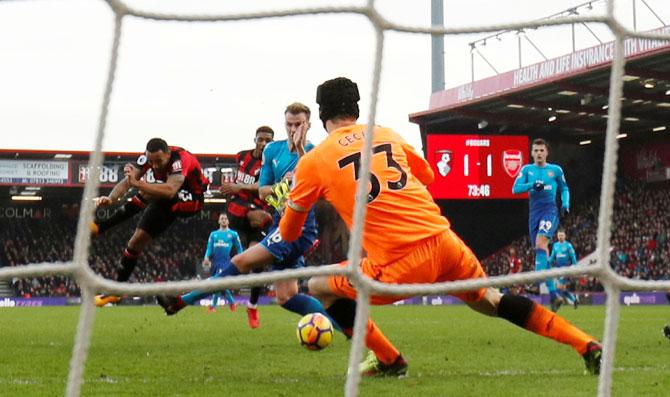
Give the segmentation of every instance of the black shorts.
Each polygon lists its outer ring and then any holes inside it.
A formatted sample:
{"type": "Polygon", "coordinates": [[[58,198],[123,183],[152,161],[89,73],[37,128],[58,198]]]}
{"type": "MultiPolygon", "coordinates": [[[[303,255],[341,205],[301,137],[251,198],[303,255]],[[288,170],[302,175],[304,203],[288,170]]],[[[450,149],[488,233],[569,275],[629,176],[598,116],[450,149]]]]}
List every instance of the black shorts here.
{"type": "Polygon", "coordinates": [[[159,200],[148,204],[144,210],[138,223],[137,228],[146,231],[152,238],[156,238],[166,230],[173,223],[176,218],[184,218],[192,216],[200,212],[203,206],[203,199],[188,200],[184,201],[175,198],[170,200],[159,200]]]}
{"type": "Polygon", "coordinates": [[[248,212],[261,209],[245,201],[233,199],[229,202],[226,213],[227,213],[230,224],[230,228],[238,232],[245,240],[246,246],[251,241],[259,242],[262,240],[269,226],[265,228],[255,228],[251,226],[247,217],[248,212]]]}

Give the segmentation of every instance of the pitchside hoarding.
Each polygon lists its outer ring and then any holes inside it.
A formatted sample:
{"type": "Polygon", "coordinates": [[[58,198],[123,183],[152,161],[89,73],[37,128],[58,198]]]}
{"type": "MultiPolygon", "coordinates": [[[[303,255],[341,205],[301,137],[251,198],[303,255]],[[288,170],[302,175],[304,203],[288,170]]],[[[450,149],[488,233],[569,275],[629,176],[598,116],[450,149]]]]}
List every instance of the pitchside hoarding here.
{"type": "MultiPolygon", "coordinates": [[[[0,160],[0,185],[25,186],[61,186],[66,187],[83,186],[90,177],[91,169],[87,161],[80,161],[76,160],[66,161],[40,160],[0,160]]],[[[211,182],[211,188],[218,188],[222,181],[232,181],[235,167],[234,160],[228,162],[214,161],[206,158],[199,159],[205,175],[211,182]]],[[[101,187],[113,187],[124,177],[123,168],[129,161],[107,161],[100,167],[99,180],[101,187]]],[[[150,169],[144,177],[150,183],[156,182],[150,169]]]]}
{"type": "Polygon", "coordinates": [[[66,161],[21,160],[0,160],[0,184],[23,185],[67,185],[68,181],[69,165],[66,161]]]}

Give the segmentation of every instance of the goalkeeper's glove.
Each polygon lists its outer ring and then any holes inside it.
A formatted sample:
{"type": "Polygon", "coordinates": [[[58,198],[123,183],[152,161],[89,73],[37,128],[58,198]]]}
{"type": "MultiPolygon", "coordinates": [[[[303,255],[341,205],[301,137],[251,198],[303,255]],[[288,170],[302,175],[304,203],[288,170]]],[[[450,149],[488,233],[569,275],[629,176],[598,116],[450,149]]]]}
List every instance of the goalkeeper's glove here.
{"type": "Polygon", "coordinates": [[[271,186],[272,194],[266,196],[265,200],[268,204],[274,208],[281,214],[283,212],[290,188],[288,180],[283,180],[271,186]]]}
{"type": "Polygon", "coordinates": [[[533,189],[538,192],[544,190],[545,185],[544,182],[540,181],[536,181],[533,185],[533,189]]]}

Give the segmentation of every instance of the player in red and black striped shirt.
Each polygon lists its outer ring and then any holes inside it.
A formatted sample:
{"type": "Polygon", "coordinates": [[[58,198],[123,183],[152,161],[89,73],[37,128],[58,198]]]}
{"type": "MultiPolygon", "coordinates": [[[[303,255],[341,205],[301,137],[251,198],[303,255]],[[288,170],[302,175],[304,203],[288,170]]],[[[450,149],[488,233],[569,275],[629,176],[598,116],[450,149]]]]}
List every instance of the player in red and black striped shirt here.
{"type": "MultiPolygon", "coordinates": [[[[263,150],[267,144],[273,141],[274,132],[269,126],[261,126],[256,131],[254,141],[256,148],[239,152],[236,157],[236,163],[238,167],[234,183],[223,182],[219,192],[225,196],[229,196],[227,212],[230,223],[230,227],[239,233],[245,248],[255,245],[263,239],[263,233],[272,222],[267,203],[259,198],[258,189],[263,150]]],[[[256,328],[260,325],[257,308],[257,303],[260,297],[261,287],[253,287],[251,291],[247,312],[250,328],[256,328]]]]}
{"type": "MultiPolygon", "coordinates": [[[[145,153],[140,156],[135,164],[125,164],[124,169],[125,178],[116,185],[108,196],[99,197],[96,203],[97,208],[112,205],[120,201],[132,186],[139,191],[128,201],[118,208],[110,218],[103,220],[97,220],[91,225],[92,233],[98,235],[143,211],[136,229],[123,254],[120,267],[117,272],[117,281],[126,282],[137,264],[138,257],[146,246],[168,228],[177,217],[189,217],[199,212],[203,208],[204,194],[210,181],[205,176],[197,159],[183,148],[170,146],[161,138],[153,138],[147,144],[145,153]]],[[[118,302],[121,297],[110,295],[99,295],[95,297],[97,306],[118,302]]]]}

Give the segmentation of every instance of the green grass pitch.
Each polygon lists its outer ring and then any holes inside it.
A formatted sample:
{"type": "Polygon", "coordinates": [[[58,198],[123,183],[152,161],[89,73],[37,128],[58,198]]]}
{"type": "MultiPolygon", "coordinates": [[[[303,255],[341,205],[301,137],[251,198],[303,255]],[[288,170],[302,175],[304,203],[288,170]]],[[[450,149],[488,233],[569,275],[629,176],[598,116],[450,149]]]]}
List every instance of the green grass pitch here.
{"type": "MultiPolygon", "coordinates": [[[[112,307],[97,309],[94,332],[82,390],[83,396],[295,396],[304,395],[337,396],[343,394],[349,343],[339,333],[329,348],[319,352],[310,352],[299,346],[294,332],[299,317],[276,306],[261,307],[261,329],[247,329],[244,307],[232,314],[224,307],[210,315],[201,307],[191,307],[173,317],[166,317],[159,307],[112,307]]],[[[365,379],[360,386],[360,396],[594,396],[597,389],[597,377],[585,375],[582,359],[570,348],[524,331],[502,320],[484,317],[461,306],[437,307],[399,306],[373,308],[373,317],[391,340],[398,346],[409,363],[409,376],[404,379],[365,379]]],[[[0,396],[63,396],[78,315],[78,307],[0,308],[0,396]]],[[[670,321],[670,307],[622,307],[615,366],[613,396],[661,396],[670,394],[670,342],[661,335],[661,327],[670,321]]],[[[599,338],[603,332],[604,307],[581,307],[577,310],[564,307],[559,313],[599,338]]]]}

